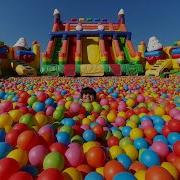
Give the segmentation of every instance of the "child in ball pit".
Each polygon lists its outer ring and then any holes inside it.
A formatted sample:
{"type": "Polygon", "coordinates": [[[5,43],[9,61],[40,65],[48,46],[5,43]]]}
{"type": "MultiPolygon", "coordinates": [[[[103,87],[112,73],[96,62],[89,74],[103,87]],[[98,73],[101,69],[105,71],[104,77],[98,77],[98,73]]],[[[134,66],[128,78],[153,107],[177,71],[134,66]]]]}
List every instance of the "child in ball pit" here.
{"type": "Polygon", "coordinates": [[[90,103],[94,101],[96,101],[96,92],[93,88],[87,87],[86,87],[82,89],[81,94],[81,98],[83,103],[90,103]]]}

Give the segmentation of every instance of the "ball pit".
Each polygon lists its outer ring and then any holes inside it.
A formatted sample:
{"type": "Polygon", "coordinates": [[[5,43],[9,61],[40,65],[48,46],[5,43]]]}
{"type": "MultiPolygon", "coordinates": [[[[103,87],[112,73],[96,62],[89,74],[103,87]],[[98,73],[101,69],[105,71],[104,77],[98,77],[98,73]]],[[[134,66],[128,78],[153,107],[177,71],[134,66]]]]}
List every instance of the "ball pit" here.
{"type": "Polygon", "coordinates": [[[11,78],[0,81],[0,179],[32,179],[43,180],[50,179],[54,180],[59,179],[84,180],[95,179],[105,179],[109,180],[124,179],[130,180],[136,179],[140,180],[145,179],[180,179],[180,132],[179,83],[179,79],[175,77],[166,79],[162,79],[154,77],[134,77],[82,78],[36,77],[38,78],[11,78]],[[97,102],[87,103],[82,103],[80,97],[80,90],[85,86],[89,86],[95,88],[97,95],[97,102]],[[162,87],[166,84],[166,90],[162,87]]]}

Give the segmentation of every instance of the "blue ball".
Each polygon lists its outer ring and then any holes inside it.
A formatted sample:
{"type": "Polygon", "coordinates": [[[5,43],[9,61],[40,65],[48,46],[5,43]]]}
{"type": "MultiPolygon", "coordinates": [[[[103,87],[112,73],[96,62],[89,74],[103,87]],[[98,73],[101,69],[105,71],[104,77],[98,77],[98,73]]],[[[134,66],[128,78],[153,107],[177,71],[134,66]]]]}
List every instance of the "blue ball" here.
{"type": "Polygon", "coordinates": [[[121,154],[117,156],[117,158],[118,162],[119,162],[123,165],[125,169],[129,169],[129,168],[132,163],[132,160],[129,158],[130,157],[125,154],[121,154]]]}
{"type": "Polygon", "coordinates": [[[11,151],[12,151],[13,148],[7,143],[5,142],[0,142],[0,159],[4,158],[4,156],[5,158],[7,154],[11,151]]]}
{"type": "Polygon", "coordinates": [[[124,126],[126,127],[123,127],[121,131],[122,131],[122,135],[125,137],[129,136],[130,134],[130,130],[131,132],[132,128],[128,126],[124,126]]]}
{"type": "Polygon", "coordinates": [[[160,159],[156,152],[153,151],[149,149],[147,149],[143,151],[140,157],[140,162],[142,162],[145,166],[150,167],[157,165],[160,165],[160,159]]]}
{"type": "Polygon", "coordinates": [[[85,176],[85,180],[103,180],[104,179],[102,175],[96,172],[91,172],[89,173],[85,176]]]}
{"type": "Polygon", "coordinates": [[[7,94],[3,91],[0,91],[0,99],[4,99],[4,96],[7,94]]]}
{"type": "Polygon", "coordinates": [[[67,126],[71,126],[75,125],[75,120],[71,118],[64,118],[61,122],[63,121],[63,124],[67,126]]]}
{"type": "Polygon", "coordinates": [[[90,125],[91,128],[95,127],[98,123],[94,122],[91,122],[90,125]]]}
{"type": "Polygon", "coordinates": [[[4,142],[5,140],[6,133],[5,132],[3,129],[0,129],[0,142],[4,142]]]}
{"type": "Polygon", "coordinates": [[[84,140],[88,142],[88,141],[92,141],[96,140],[96,136],[94,132],[93,131],[88,129],[89,130],[85,130],[83,134],[83,136],[84,140]]]}
{"type": "Polygon", "coordinates": [[[162,128],[163,130],[164,125],[160,124],[156,124],[154,127],[159,134],[163,133],[162,132],[162,128]]]}
{"type": "Polygon", "coordinates": [[[151,116],[151,120],[152,119],[154,124],[157,125],[164,125],[165,123],[164,119],[161,117],[156,115],[152,115],[154,116],[151,116]]]}
{"type": "Polygon", "coordinates": [[[160,141],[166,144],[168,144],[168,142],[167,138],[163,135],[156,135],[153,140],[153,142],[160,141]]]}
{"type": "Polygon", "coordinates": [[[33,176],[37,176],[39,173],[38,167],[37,169],[36,167],[29,165],[22,167],[22,169],[21,170],[30,174],[33,176]]]}
{"type": "Polygon", "coordinates": [[[52,98],[48,98],[47,100],[46,98],[45,104],[48,105],[53,105],[54,103],[54,99],[52,98]]]}
{"type": "Polygon", "coordinates": [[[113,180],[136,180],[136,179],[131,173],[127,172],[121,172],[117,174],[113,177],[113,180]]]}
{"type": "Polygon", "coordinates": [[[169,144],[173,145],[176,141],[180,141],[180,133],[174,132],[171,133],[170,132],[167,138],[169,143],[169,144]]]}
{"type": "Polygon", "coordinates": [[[33,104],[33,108],[36,112],[45,111],[45,104],[40,102],[36,102],[34,103],[33,104]]]}
{"type": "Polygon", "coordinates": [[[146,140],[143,138],[138,138],[134,140],[134,144],[135,148],[139,150],[139,149],[148,148],[148,144],[146,140]]]}
{"type": "Polygon", "coordinates": [[[58,132],[56,135],[57,141],[66,145],[68,145],[70,142],[70,135],[66,132],[58,132]]]}
{"type": "Polygon", "coordinates": [[[145,115],[144,116],[140,118],[140,120],[141,122],[147,120],[151,120],[151,118],[149,116],[145,115]]]}

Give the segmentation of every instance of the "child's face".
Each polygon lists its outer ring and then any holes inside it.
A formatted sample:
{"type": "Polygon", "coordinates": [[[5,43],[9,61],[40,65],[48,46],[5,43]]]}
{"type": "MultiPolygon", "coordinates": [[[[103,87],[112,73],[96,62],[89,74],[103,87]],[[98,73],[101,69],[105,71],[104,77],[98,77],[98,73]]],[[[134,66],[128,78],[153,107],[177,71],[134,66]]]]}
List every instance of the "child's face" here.
{"type": "Polygon", "coordinates": [[[89,103],[94,101],[94,96],[89,94],[83,94],[82,99],[83,102],[85,103],[89,103]]]}

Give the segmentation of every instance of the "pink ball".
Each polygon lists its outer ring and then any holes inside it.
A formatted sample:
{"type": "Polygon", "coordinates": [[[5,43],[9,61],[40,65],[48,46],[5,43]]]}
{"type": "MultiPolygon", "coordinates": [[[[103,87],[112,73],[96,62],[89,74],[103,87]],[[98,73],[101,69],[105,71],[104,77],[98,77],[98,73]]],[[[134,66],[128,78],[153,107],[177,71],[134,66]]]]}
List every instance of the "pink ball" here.
{"type": "Polygon", "coordinates": [[[173,117],[178,113],[180,112],[178,109],[174,108],[170,110],[169,113],[170,116],[173,117]]]}
{"type": "Polygon", "coordinates": [[[122,117],[117,117],[115,120],[115,124],[118,126],[124,126],[126,122],[126,120],[122,117]]]}
{"type": "Polygon", "coordinates": [[[126,110],[126,103],[123,101],[122,100],[119,104],[118,109],[118,111],[122,111],[126,110]]]}
{"type": "Polygon", "coordinates": [[[55,109],[53,108],[55,107],[49,106],[48,106],[46,110],[46,115],[48,116],[52,116],[55,109]]]}
{"type": "Polygon", "coordinates": [[[58,105],[64,105],[65,104],[65,100],[63,99],[62,99],[58,101],[58,105]]]}
{"type": "Polygon", "coordinates": [[[142,95],[138,95],[137,98],[137,102],[140,102],[138,103],[143,102],[145,101],[145,97],[142,95]]]}
{"type": "Polygon", "coordinates": [[[71,166],[76,167],[82,164],[84,160],[84,156],[83,151],[81,146],[76,143],[73,143],[73,145],[72,143],[66,151],[65,155],[68,161],[68,162],[71,166]]]}
{"type": "Polygon", "coordinates": [[[180,111],[174,114],[174,118],[175,120],[179,120],[180,122],[180,111]]]}
{"type": "Polygon", "coordinates": [[[81,128],[84,130],[90,129],[90,127],[89,126],[84,124],[85,125],[81,125],[81,128]]]}
{"type": "Polygon", "coordinates": [[[34,147],[29,151],[29,162],[32,164],[30,165],[37,166],[42,165],[44,158],[48,152],[48,150],[42,145],[38,145],[34,147]]]}
{"type": "Polygon", "coordinates": [[[79,112],[81,107],[79,103],[75,102],[72,102],[70,106],[70,111],[74,113],[75,113],[79,112]]]}
{"type": "Polygon", "coordinates": [[[96,122],[102,126],[105,126],[106,124],[106,122],[104,118],[100,117],[99,116],[96,120],[96,122]]]}
{"type": "Polygon", "coordinates": [[[145,120],[141,122],[141,125],[143,129],[151,127],[153,127],[152,121],[150,120],[145,120]]]}
{"type": "Polygon", "coordinates": [[[8,112],[13,109],[13,105],[12,102],[8,101],[4,101],[6,102],[1,102],[0,105],[0,113],[3,113],[8,112]]]}
{"type": "Polygon", "coordinates": [[[100,103],[102,106],[107,105],[109,104],[107,103],[109,103],[107,99],[102,99],[101,98],[100,103]]]}
{"type": "Polygon", "coordinates": [[[156,141],[158,142],[153,142],[153,143],[151,147],[152,150],[156,152],[159,156],[164,157],[166,157],[168,155],[169,151],[167,144],[163,143],[164,142],[156,141]]]}

